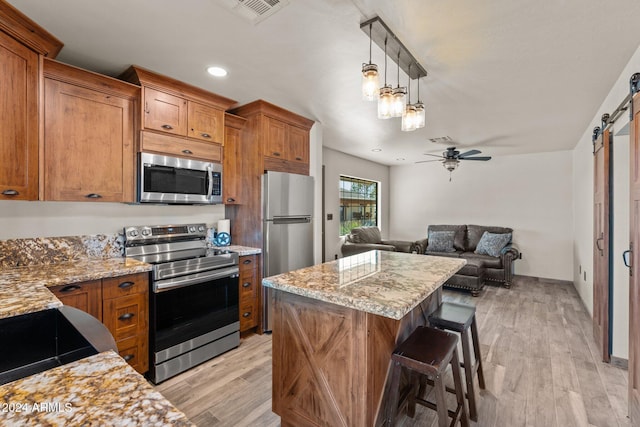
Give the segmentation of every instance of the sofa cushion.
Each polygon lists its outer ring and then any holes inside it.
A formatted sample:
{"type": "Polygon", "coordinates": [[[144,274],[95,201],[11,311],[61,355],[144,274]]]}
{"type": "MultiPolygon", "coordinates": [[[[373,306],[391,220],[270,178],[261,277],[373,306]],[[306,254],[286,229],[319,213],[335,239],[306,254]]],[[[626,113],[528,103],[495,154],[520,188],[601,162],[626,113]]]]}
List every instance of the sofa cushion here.
{"type": "Polygon", "coordinates": [[[490,268],[499,268],[497,269],[503,268],[502,261],[501,257],[494,257],[487,255],[477,254],[473,252],[465,252],[460,255],[460,257],[469,260],[482,261],[485,267],[490,268]]]}
{"type": "Polygon", "coordinates": [[[499,234],[511,233],[514,231],[510,228],[491,226],[467,225],[467,238],[465,250],[471,252],[475,251],[477,246],[485,231],[492,233],[499,234]]]}
{"type": "Polygon", "coordinates": [[[354,243],[370,243],[377,244],[381,242],[382,240],[381,234],[379,228],[375,226],[365,227],[358,227],[351,230],[351,236],[350,240],[354,243]]]}
{"type": "Polygon", "coordinates": [[[512,234],[508,233],[498,234],[485,231],[482,236],[474,252],[477,254],[483,254],[492,256],[499,257],[501,251],[511,240],[512,234]]]}
{"type": "Polygon", "coordinates": [[[427,251],[432,252],[455,252],[454,243],[454,239],[455,231],[451,230],[445,231],[438,231],[430,230],[428,233],[428,240],[427,251]]]}
{"type": "Polygon", "coordinates": [[[465,243],[466,225],[429,225],[427,235],[432,231],[455,231],[454,240],[454,248],[459,251],[465,251],[465,243]]]}
{"type": "Polygon", "coordinates": [[[437,252],[425,251],[425,255],[437,256],[458,258],[460,257],[462,253],[461,251],[449,252],[437,252]]]}

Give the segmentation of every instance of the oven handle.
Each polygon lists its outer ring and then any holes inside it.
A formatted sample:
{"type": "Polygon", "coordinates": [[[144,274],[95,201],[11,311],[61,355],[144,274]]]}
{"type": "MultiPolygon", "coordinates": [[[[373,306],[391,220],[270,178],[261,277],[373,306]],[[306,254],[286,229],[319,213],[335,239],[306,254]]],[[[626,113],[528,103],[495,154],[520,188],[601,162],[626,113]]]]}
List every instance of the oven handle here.
{"type": "Polygon", "coordinates": [[[221,278],[238,276],[239,268],[236,266],[228,268],[214,270],[207,272],[199,273],[168,279],[156,282],[153,285],[153,292],[157,293],[202,283],[211,280],[221,279],[221,278]]]}

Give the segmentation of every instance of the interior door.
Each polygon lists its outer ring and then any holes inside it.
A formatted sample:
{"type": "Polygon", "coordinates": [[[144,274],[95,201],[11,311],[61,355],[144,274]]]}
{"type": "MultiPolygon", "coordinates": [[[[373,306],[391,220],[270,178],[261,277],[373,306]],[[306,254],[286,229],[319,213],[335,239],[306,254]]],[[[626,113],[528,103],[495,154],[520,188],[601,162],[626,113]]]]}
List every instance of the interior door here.
{"type": "Polygon", "coordinates": [[[629,414],[633,426],[640,425],[640,283],[638,279],[640,272],[638,268],[640,264],[639,256],[640,251],[634,249],[640,242],[640,93],[636,93],[632,100],[632,113],[630,125],[630,233],[631,266],[629,271],[630,277],[629,286],[630,290],[629,335],[629,414]]]}
{"type": "Polygon", "coordinates": [[[603,131],[595,142],[594,153],[594,256],[593,261],[594,265],[593,284],[593,334],[603,361],[610,362],[609,338],[609,294],[609,185],[611,133],[608,129],[603,131]]]}

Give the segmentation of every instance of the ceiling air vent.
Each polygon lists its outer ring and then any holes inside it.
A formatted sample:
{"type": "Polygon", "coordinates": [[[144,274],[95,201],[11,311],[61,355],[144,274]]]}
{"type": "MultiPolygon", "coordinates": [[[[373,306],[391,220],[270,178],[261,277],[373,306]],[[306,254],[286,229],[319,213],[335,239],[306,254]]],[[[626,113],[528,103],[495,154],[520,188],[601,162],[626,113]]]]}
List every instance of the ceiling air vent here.
{"type": "Polygon", "coordinates": [[[249,21],[254,25],[264,20],[280,10],[289,3],[289,0],[220,0],[221,3],[237,15],[249,21]]]}
{"type": "Polygon", "coordinates": [[[444,137],[430,138],[429,140],[430,142],[435,143],[449,143],[453,141],[453,139],[449,136],[442,136],[444,137]]]}

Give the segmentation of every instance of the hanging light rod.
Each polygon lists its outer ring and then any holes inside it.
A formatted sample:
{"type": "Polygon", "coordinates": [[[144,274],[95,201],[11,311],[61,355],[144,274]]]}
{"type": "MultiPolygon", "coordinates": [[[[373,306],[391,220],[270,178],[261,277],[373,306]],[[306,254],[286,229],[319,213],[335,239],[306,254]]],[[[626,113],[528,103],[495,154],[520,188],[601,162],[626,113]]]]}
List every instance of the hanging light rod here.
{"type": "Polygon", "coordinates": [[[399,65],[400,68],[412,79],[418,79],[427,76],[427,72],[392,31],[389,28],[380,17],[376,16],[361,23],[359,28],[369,37],[371,30],[371,39],[383,50],[387,38],[387,48],[389,52],[401,52],[399,61],[395,55],[391,55],[390,58],[399,65]],[[412,64],[410,69],[409,64],[412,64]]]}

